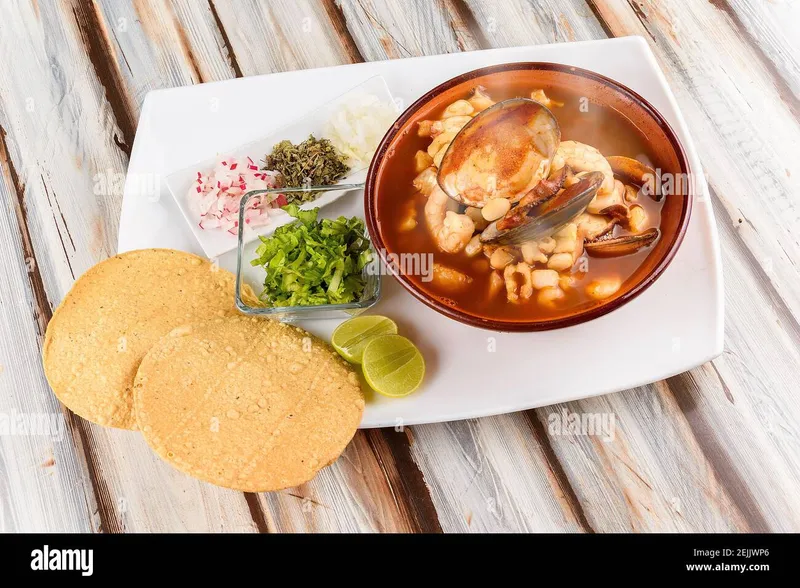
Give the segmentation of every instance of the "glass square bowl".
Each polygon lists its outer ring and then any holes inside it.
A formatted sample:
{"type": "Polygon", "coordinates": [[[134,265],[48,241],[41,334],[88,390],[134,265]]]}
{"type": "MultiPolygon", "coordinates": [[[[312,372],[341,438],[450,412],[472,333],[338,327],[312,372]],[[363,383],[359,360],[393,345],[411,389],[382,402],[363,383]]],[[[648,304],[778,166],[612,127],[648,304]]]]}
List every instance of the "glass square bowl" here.
{"type": "MultiPolygon", "coordinates": [[[[263,282],[266,275],[263,267],[251,265],[249,261],[256,258],[256,249],[261,242],[260,239],[251,239],[245,234],[249,231],[242,217],[248,200],[265,192],[255,191],[244,195],[241,200],[237,252],[235,294],[235,304],[243,314],[273,317],[284,322],[292,322],[311,319],[347,319],[359,315],[377,303],[381,294],[381,273],[379,269],[379,259],[374,247],[370,247],[372,261],[363,268],[362,273],[365,283],[365,288],[360,300],[344,304],[332,304],[308,306],[271,307],[260,305],[258,294],[263,287],[263,282]],[[251,286],[255,297],[247,293],[246,286],[251,286]]],[[[348,186],[338,185],[333,187],[313,187],[301,189],[313,191],[335,188],[340,190],[348,186]]],[[[279,191],[301,191],[284,189],[279,191]]],[[[352,186],[357,189],[361,186],[352,186]]]]}

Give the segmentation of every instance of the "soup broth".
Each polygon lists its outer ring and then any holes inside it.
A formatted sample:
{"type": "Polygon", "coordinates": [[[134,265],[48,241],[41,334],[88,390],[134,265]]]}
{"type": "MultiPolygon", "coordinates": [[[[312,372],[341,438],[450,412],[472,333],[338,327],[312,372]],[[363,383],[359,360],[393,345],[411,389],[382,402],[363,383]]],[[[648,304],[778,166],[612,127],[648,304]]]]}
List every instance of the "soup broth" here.
{"type": "MultiPolygon", "coordinates": [[[[415,154],[428,148],[432,138],[417,136],[417,124],[411,124],[386,156],[384,193],[377,203],[380,232],[388,252],[419,259],[426,255],[435,263],[459,271],[471,279],[468,285],[458,291],[438,287],[429,275],[406,275],[422,290],[443,302],[477,317],[511,321],[543,319],[575,313],[603,303],[587,294],[586,287],[597,277],[612,275],[618,277],[624,285],[654,248],[646,247],[632,254],[611,258],[592,257],[585,252],[565,274],[569,274],[571,285],[563,289],[564,296],[553,306],[537,304],[535,292],[531,300],[510,302],[504,288],[499,294],[489,295],[493,270],[487,255],[481,254],[470,257],[463,251],[447,254],[437,245],[426,222],[425,207],[427,199],[412,183],[419,173],[415,166],[415,154]],[[414,227],[403,226],[403,219],[408,218],[410,208],[417,221],[414,227]]],[[[653,167],[660,166],[659,154],[651,152],[646,139],[638,128],[621,112],[592,102],[579,93],[563,87],[533,86],[527,83],[493,83],[482,82],[487,94],[496,102],[515,97],[530,97],[532,91],[541,89],[554,104],[551,108],[560,126],[562,141],[575,141],[596,147],[604,156],[620,155],[646,162],[653,167]]],[[[648,227],[659,227],[662,204],[640,193],[635,203],[646,211],[648,227]]],[[[439,120],[449,103],[425,114],[425,118],[439,120]]],[[[451,202],[449,208],[462,214],[466,207],[451,202]]],[[[615,226],[610,237],[628,233],[620,226],[615,226]]],[[[466,99],[470,94],[469,90],[458,98],[466,99]]]]}

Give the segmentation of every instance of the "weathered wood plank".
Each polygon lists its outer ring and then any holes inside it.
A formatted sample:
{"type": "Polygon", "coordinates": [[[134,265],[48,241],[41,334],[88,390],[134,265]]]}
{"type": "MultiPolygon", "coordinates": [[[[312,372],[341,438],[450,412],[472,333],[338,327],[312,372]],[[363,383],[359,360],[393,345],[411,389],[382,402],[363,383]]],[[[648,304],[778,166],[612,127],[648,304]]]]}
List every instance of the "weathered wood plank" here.
{"type": "Polygon", "coordinates": [[[753,39],[742,32],[742,25],[722,3],[639,2],[634,12],[626,2],[597,2],[595,7],[605,26],[616,34],[643,34],[649,41],[672,86],[694,138],[709,181],[718,220],[726,278],[726,353],[710,365],[670,380],[669,385],[678,400],[704,453],[753,530],[797,530],[800,526],[797,515],[798,477],[797,426],[800,410],[794,383],[798,367],[800,331],[798,324],[798,268],[794,261],[798,247],[797,177],[800,152],[800,124],[795,115],[794,97],[785,93],[785,86],[794,87],[793,67],[784,68],[778,77],[761,52],[771,35],[752,28],[753,39]]]}
{"type": "MultiPolygon", "coordinates": [[[[287,532],[434,532],[440,530],[437,517],[425,488],[418,494],[412,496],[404,485],[408,482],[408,470],[398,466],[391,448],[386,446],[382,431],[359,432],[336,463],[320,472],[315,479],[304,485],[277,493],[260,494],[260,498],[273,523],[276,530],[287,532]]],[[[391,435],[403,435],[392,431],[391,435]]]]}
{"type": "Polygon", "coordinates": [[[484,0],[465,0],[465,3],[474,16],[474,20],[487,44],[481,48],[518,46],[542,43],[551,43],[606,38],[601,26],[583,0],[572,0],[557,2],[526,2],[522,0],[511,0],[504,2],[488,2],[484,0]]]}
{"type": "Polygon", "coordinates": [[[293,2],[261,2],[248,0],[239,2],[213,2],[221,26],[225,32],[241,69],[245,75],[256,75],[274,72],[351,63],[357,56],[352,54],[352,45],[343,44],[338,34],[335,12],[325,3],[312,0],[300,0],[293,2]]]}
{"type": "MultiPolygon", "coordinates": [[[[0,96],[0,116],[11,145],[11,158],[18,168],[20,183],[26,185],[25,200],[31,244],[41,272],[42,295],[37,298],[40,316],[38,338],[26,343],[24,357],[36,358],[51,304],[57,303],[75,277],[96,262],[114,252],[121,194],[121,182],[100,183],[98,179],[123,175],[136,116],[134,95],[115,61],[107,22],[95,4],[84,2],[39,4],[37,12],[27,3],[2,18],[3,23],[24,35],[11,39],[3,34],[2,60],[29,64],[24,68],[4,68],[0,74],[2,87],[16,89],[0,96]]],[[[138,434],[102,429],[72,417],[67,420],[75,429],[70,435],[86,462],[85,504],[98,511],[100,520],[92,520],[91,529],[108,531],[135,530],[254,530],[254,523],[243,495],[219,490],[188,479],[156,459],[138,434]]],[[[23,497],[35,503],[14,505],[18,512],[37,511],[35,500],[51,500],[47,494],[32,492],[23,497]]],[[[44,382],[39,360],[22,364],[38,382],[44,382]]],[[[55,515],[42,526],[50,530],[67,530],[67,523],[55,515]]],[[[64,467],[63,476],[70,473],[70,461],[60,454],[51,469],[64,467]]],[[[36,395],[39,402],[55,402],[51,393],[43,384],[36,395]]],[[[140,22],[133,20],[128,34],[135,35],[140,22]]],[[[80,485],[73,481],[60,490],[70,496],[67,488],[80,485]]],[[[53,506],[63,499],[53,497],[53,506]]]]}
{"type": "MultiPolygon", "coordinates": [[[[66,49],[64,29],[51,24],[54,18],[49,6],[43,14],[30,5],[14,6],[5,3],[0,9],[0,54],[5,63],[23,63],[27,66],[0,70],[0,86],[13,91],[0,93],[0,125],[2,129],[4,231],[7,240],[3,252],[8,256],[1,269],[5,286],[2,299],[4,310],[3,339],[5,372],[2,394],[3,409],[10,412],[59,414],[59,405],[46,385],[40,365],[40,342],[51,313],[51,300],[59,300],[58,291],[73,280],[72,264],[82,263],[93,254],[89,245],[78,252],[68,226],[82,219],[86,228],[85,244],[91,238],[95,252],[104,248],[101,226],[89,220],[97,216],[98,205],[90,200],[82,210],[73,211],[61,200],[62,190],[44,190],[50,172],[39,165],[39,161],[52,160],[61,165],[60,186],[66,189],[82,183],[81,193],[91,193],[80,178],[83,152],[64,148],[72,141],[71,131],[60,126],[60,115],[82,105],[102,115],[85,123],[85,129],[100,127],[103,112],[91,85],[83,85],[85,75],[81,69],[72,81],[78,87],[70,93],[59,81],[67,52],[57,55],[59,42],[66,49]]],[[[48,449],[45,438],[35,438],[36,443],[25,447],[22,438],[4,448],[3,460],[9,469],[10,491],[0,501],[12,501],[13,514],[6,518],[18,530],[93,530],[102,525],[87,453],[81,442],[86,436],[82,423],[66,418],[64,440],[48,449]],[[57,488],[42,482],[46,473],[61,483],[57,488]],[[21,484],[34,484],[23,493],[21,484]],[[79,515],[75,505],[86,511],[79,515]],[[43,469],[33,464],[48,464],[43,469]]],[[[118,147],[112,147],[110,159],[118,161],[118,147]]]]}
{"type": "Polygon", "coordinates": [[[0,403],[0,532],[42,532],[56,530],[85,533],[95,527],[95,501],[80,449],[73,446],[70,431],[58,401],[51,395],[40,368],[40,348],[38,342],[50,311],[32,245],[25,198],[25,189],[10,157],[0,109],[0,234],[6,238],[0,252],[0,403]]]}
{"type": "Polygon", "coordinates": [[[574,501],[571,490],[550,466],[546,452],[523,412],[515,414],[442,424],[417,426],[412,428],[414,438],[413,455],[430,487],[443,529],[448,532],[565,532],[590,531],[579,505],[574,501]]]}
{"type": "Polygon", "coordinates": [[[783,329],[789,312],[763,275],[763,269],[738,235],[735,227],[723,222],[720,226],[723,243],[723,261],[726,272],[727,337],[725,353],[703,368],[672,378],[668,381],[698,440],[721,477],[728,476],[730,481],[726,485],[755,530],[795,531],[800,528],[798,513],[798,443],[796,375],[800,369],[800,347],[797,333],[783,329]]]}
{"type": "Polygon", "coordinates": [[[354,41],[361,55],[368,61],[438,54],[459,51],[460,49],[451,18],[442,2],[385,2],[378,0],[343,0],[338,3],[354,41]]]}
{"type": "Polygon", "coordinates": [[[723,481],[714,470],[712,460],[706,456],[682,414],[679,404],[662,382],[612,395],[554,406],[534,411],[543,422],[555,424],[549,436],[555,452],[568,474],[591,525],[598,531],[723,532],[745,531],[750,529],[723,481]],[[576,436],[558,427],[559,419],[562,426],[571,413],[579,418],[596,417],[613,419],[612,435],[576,436]]]}
{"type": "Polygon", "coordinates": [[[727,14],[730,19],[732,27],[743,35],[756,52],[760,52],[763,56],[762,62],[770,73],[783,96],[784,101],[791,104],[795,117],[800,117],[800,38],[797,27],[800,22],[800,5],[796,2],[755,2],[743,0],[714,0],[713,5],[727,14]]]}
{"type": "Polygon", "coordinates": [[[137,0],[131,3],[123,3],[110,0],[100,0],[96,4],[100,26],[104,29],[107,46],[111,47],[113,53],[104,55],[100,58],[115,57],[115,62],[110,64],[118,71],[125,84],[125,90],[130,93],[134,113],[138,108],[147,92],[153,89],[226,79],[234,77],[234,71],[224,52],[224,41],[217,27],[212,11],[207,3],[182,0],[137,0]]]}

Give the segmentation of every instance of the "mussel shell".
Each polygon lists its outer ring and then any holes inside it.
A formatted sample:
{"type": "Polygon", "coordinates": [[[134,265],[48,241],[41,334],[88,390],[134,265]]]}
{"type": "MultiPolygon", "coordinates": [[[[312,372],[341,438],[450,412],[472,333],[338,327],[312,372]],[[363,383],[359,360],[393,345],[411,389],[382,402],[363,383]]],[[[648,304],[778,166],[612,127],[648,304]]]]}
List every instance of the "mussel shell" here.
{"type": "Polygon", "coordinates": [[[442,190],[453,199],[463,204],[480,208],[491,198],[504,197],[514,202],[518,201],[526,190],[524,186],[518,191],[511,186],[511,179],[516,177],[524,167],[532,151],[540,157],[539,168],[545,178],[549,172],[549,166],[560,142],[560,128],[557,120],[549,109],[536,101],[526,98],[512,98],[498,103],[480,112],[456,134],[446,151],[439,168],[437,179],[442,190]],[[487,177],[494,177],[493,182],[496,186],[491,193],[473,184],[472,191],[483,194],[480,198],[464,194],[456,184],[459,172],[473,154],[483,152],[494,143],[495,161],[500,162],[495,173],[481,172],[487,177]],[[520,142],[518,132],[521,128],[527,130],[528,136],[520,142]],[[530,139],[530,151],[524,152],[527,148],[527,139],[530,139]]]}
{"type": "Polygon", "coordinates": [[[635,253],[644,247],[652,245],[659,236],[659,230],[655,228],[651,228],[641,233],[630,235],[624,235],[606,239],[602,239],[591,242],[586,242],[583,247],[590,256],[603,258],[616,257],[628,255],[635,253]]]}
{"type": "Polygon", "coordinates": [[[591,201],[602,184],[604,177],[601,172],[589,172],[578,182],[565,189],[555,197],[532,209],[525,223],[504,231],[497,229],[497,221],[493,222],[481,233],[480,240],[485,243],[490,243],[502,245],[517,245],[551,235],[555,231],[582,213],[591,201]]]}
{"type": "Polygon", "coordinates": [[[562,167],[547,178],[540,181],[535,187],[522,197],[517,206],[496,222],[498,230],[510,229],[521,224],[525,221],[529,212],[534,208],[555,197],[562,188],[566,177],[566,167],[562,167]]]}
{"type": "Polygon", "coordinates": [[[657,174],[654,169],[638,160],[623,156],[610,156],[606,158],[615,176],[621,180],[624,184],[634,185],[638,187],[642,187],[644,192],[656,201],[660,201],[662,197],[660,186],[658,182],[657,174]]]}

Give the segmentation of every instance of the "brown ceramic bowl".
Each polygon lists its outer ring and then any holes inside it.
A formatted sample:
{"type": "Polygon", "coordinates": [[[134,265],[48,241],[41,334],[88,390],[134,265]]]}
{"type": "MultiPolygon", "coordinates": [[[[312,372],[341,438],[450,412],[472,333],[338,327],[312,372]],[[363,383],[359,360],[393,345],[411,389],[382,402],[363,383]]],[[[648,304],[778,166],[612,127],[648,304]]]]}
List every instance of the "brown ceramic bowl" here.
{"type": "MultiPolygon", "coordinates": [[[[662,173],[683,174],[683,179],[691,177],[686,155],[673,130],[660,114],[641,96],[611,79],[587,70],[553,63],[526,62],[505,64],[483,68],[455,77],[429,91],[406,110],[383,139],[369,169],[365,190],[365,216],[374,247],[387,262],[387,254],[400,253],[387,244],[386,226],[392,218],[382,218],[382,199],[408,197],[408,191],[398,188],[400,176],[409,185],[415,174],[400,174],[392,168],[415,151],[404,147],[404,143],[414,138],[418,121],[437,117],[445,107],[460,98],[465,98],[476,85],[486,86],[493,97],[492,87],[542,88],[549,94],[567,93],[584,97],[588,108],[599,107],[602,112],[610,112],[629,127],[625,132],[635,132],[662,173]]],[[[616,294],[607,300],[568,307],[546,318],[511,318],[468,311],[428,290],[420,283],[403,274],[396,276],[401,284],[420,301],[442,314],[465,324],[498,331],[540,331],[576,325],[609,313],[639,295],[659,277],[672,260],[681,243],[688,225],[694,192],[689,182],[666,196],[661,210],[660,239],[648,249],[645,257],[616,294]]],[[[615,126],[593,122],[599,141],[609,138],[612,142],[603,145],[584,138],[565,135],[563,139],[583,140],[598,147],[606,155],[634,155],[611,152],[615,126]]],[[[556,108],[555,113],[561,122],[561,114],[556,108]]]]}

